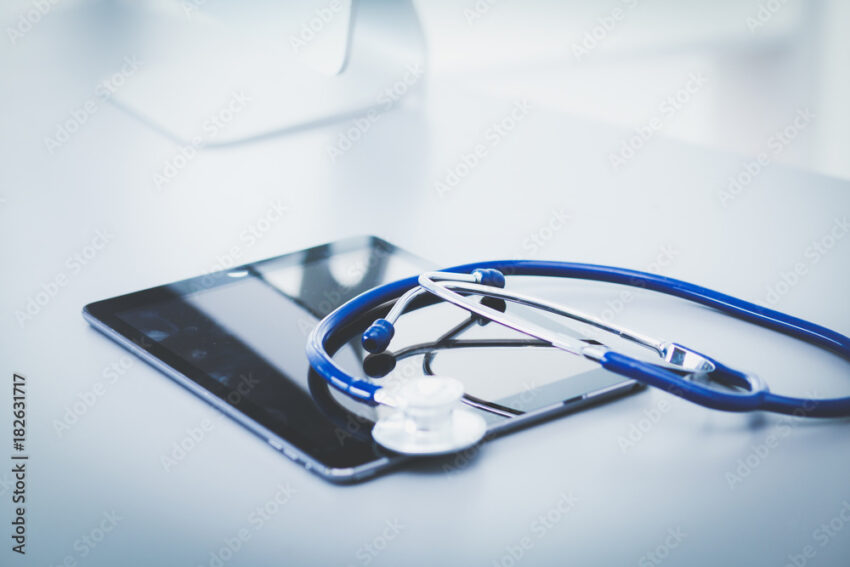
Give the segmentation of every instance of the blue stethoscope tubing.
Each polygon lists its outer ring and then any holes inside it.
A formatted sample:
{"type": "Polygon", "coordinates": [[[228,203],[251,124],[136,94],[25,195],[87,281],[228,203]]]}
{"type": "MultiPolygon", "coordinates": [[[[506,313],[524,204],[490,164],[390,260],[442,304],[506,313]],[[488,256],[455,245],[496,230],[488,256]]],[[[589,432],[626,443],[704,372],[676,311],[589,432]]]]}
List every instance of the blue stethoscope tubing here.
{"type": "MultiPolygon", "coordinates": [[[[832,352],[850,362],[850,338],[814,323],[699,286],[675,279],[629,269],[581,263],[523,260],[504,260],[472,263],[441,270],[453,273],[469,273],[481,269],[496,269],[508,276],[542,276],[589,280],[631,286],[685,299],[717,310],[734,317],[784,334],[832,352]]],[[[690,380],[662,367],[609,350],[598,362],[607,370],[667,391],[695,403],[719,410],[737,412],[759,410],[809,417],[850,417],[850,397],[815,399],[784,396],[772,393],[764,386],[743,393],[720,391],[690,380]]],[[[326,348],[339,332],[367,312],[395,299],[418,285],[418,277],[414,276],[377,287],[361,294],[333,311],[314,328],[307,342],[307,354],[311,367],[332,386],[355,399],[374,404],[380,385],[350,375],[335,363],[326,348]]],[[[707,357],[716,366],[715,372],[725,376],[729,382],[752,386],[744,374],[707,357]]]]}

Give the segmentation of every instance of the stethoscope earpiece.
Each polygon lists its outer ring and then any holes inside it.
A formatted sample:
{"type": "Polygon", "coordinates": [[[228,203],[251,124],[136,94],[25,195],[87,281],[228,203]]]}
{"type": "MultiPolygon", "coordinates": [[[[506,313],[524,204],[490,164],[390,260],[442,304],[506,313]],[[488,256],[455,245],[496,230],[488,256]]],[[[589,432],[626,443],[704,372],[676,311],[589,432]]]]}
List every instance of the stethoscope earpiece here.
{"type": "Polygon", "coordinates": [[[361,339],[361,343],[364,349],[373,354],[378,354],[384,352],[388,347],[395,333],[394,324],[386,319],[382,318],[374,321],[364,333],[361,339]]]}

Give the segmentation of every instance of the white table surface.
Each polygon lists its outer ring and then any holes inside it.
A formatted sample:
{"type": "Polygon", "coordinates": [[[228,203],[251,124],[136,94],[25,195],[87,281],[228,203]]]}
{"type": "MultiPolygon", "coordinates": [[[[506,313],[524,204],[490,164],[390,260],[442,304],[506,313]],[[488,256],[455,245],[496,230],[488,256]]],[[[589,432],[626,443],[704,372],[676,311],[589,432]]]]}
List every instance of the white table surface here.
{"type": "MultiPolygon", "coordinates": [[[[534,107],[453,190],[440,197],[434,186],[517,102],[466,95],[434,84],[420,103],[382,115],[351,150],[332,162],[326,150],[351,123],[248,145],[199,152],[165,188],[157,189],[152,178],[180,148],[108,103],[103,103],[65,144],[50,154],[43,139],[88,99],[102,73],[120,67],[121,53],[103,53],[80,35],[63,34],[59,17],[43,22],[40,39],[1,55],[7,79],[1,92],[0,249],[3,271],[0,370],[9,382],[14,371],[28,379],[28,555],[17,557],[4,534],[3,565],[216,565],[215,554],[227,565],[659,565],[786,565],[847,565],[850,550],[850,421],[802,421],[767,415],[734,415],[703,409],[652,390],[500,439],[448,474],[426,467],[411,467],[362,484],[340,488],[321,480],[88,327],[79,312],[86,302],[207,272],[227,257],[243,263],[356,234],[373,233],[443,265],[484,258],[530,256],[652,269],[761,303],[797,263],[807,272],[778,299],[778,308],[850,333],[850,238],[846,238],[850,201],[849,183],[769,165],[725,207],[720,192],[750,158],[719,154],[653,137],[619,173],[611,169],[606,158],[630,133],[534,107]],[[169,473],[160,465],[163,453],[206,419],[213,424],[201,442],[169,473]],[[251,245],[239,235],[267,214],[277,199],[287,207],[287,214],[251,245]],[[16,312],[63,274],[66,281],[32,318],[20,322],[16,312]],[[66,431],[56,425],[100,384],[102,389],[66,431]],[[100,230],[109,242],[80,267],[68,258],[83,253],[100,230]],[[557,211],[571,218],[560,230],[545,230],[557,211]],[[645,429],[633,447],[621,447],[633,426],[645,429]],[[821,255],[810,249],[833,231],[832,246],[821,255]],[[540,250],[529,250],[530,235],[548,236],[540,250]],[[270,504],[282,486],[290,494],[280,506],[270,504]],[[275,511],[259,522],[254,510],[267,505],[275,511]],[[672,260],[663,267],[655,260],[671,250],[672,260]],[[67,65],[46,64],[60,53],[67,65]],[[104,378],[108,368],[118,368],[114,381],[104,378]]],[[[683,304],[642,295],[619,311],[617,320],[679,340],[767,378],[777,391],[841,395],[850,392],[846,362],[789,339],[683,304]]],[[[9,531],[11,474],[2,467],[3,528],[9,531]]]]}

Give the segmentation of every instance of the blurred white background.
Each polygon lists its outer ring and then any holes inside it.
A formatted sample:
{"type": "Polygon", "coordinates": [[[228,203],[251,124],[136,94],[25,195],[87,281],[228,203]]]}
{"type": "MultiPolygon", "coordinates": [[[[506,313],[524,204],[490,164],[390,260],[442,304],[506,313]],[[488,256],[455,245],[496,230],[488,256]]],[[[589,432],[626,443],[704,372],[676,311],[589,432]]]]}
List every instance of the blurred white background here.
{"type": "Polygon", "coordinates": [[[433,76],[492,91],[526,96],[533,101],[574,114],[635,129],[646,124],[663,100],[678,90],[694,68],[712,68],[704,87],[663,125],[663,134],[697,144],[745,154],[755,154],[764,149],[770,136],[792,121],[796,107],[809,107],[815,117],[810,126],[783,151],[778,161],[834,176],[850,179],[850,33],[850,3],[839,0],[676,0],[594,1],[584,0],[511,2],[502,0],[464,1],[417,1],[424,24],[433,76]],[[580,49],[586,33],[599,38],[585,54],[580,49]],[[610,18],[619,7],[623,16],[611,26],[610,18]],[[609,19],[609,31],[605,31],[604,18],[609,19]]]}
{"type": "MultiPolygon", "coordinates": [[[[693,69],[711,69],[698,91],[686,103],[666,114],[656,133],[700,145],[752,156],[765,149],[772,135],[791,123],[800,108],[808,109],[815,117],[776,157],[776,161],[840,178],[850,178],[850,71],[847,61],[850,50],[850,3],[839,0],[617,0],[601,2],[590,0],[421,0],[414,2],[425,34],[430,89],[466,88],[486,93],[527,98],[534,103],[585,118],[632,128],[646,127],[665,100],[682,88],[693,69]]],[[[7,0],[0,10],[0,21],[16,50],[27,42],[36,43],[46,21],[79,8],[98,7],[90,13],[115,13],[117,6],[193,15],[198,18],[226,14],[219,23],[251,22],[258,34],[279,39],[281,49],[289,49],[292,36],[318,11],[331,5],[331,0],[312,0],[285,7],[262,0],[153,0],[145,3],[116,0],[7,0]],[[25,18],[35,25],[19,43],[12,37],[25,18]]],[[[319,33],[323,43],[338,50],[344,43],[349,2],[340,0],[342,7],[319,33]]],[[[145,38],[145,27],[133,26],[132,36],[145,38]]],[[[146,40],[156,43],[158,34],[151,31],[146,40]]],[[[88,29],[108,33],[104,26],[88,29]]]]}

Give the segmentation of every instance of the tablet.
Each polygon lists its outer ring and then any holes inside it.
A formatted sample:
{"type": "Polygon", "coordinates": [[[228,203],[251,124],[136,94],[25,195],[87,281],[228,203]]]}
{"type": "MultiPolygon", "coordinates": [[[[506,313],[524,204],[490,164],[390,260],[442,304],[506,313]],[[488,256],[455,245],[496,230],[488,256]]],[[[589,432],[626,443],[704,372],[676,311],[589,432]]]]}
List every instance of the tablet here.
{"type": "MultiPolygon", "coordinates": [[[[379,447],[370,438],[375,408],[355,402],[331,389],[311,371],[304,351],[308,334],[320,319],[349,299],[373,287],[435,268],[433,264],[373,236],[349,239],[85,305],[83,316],[96,328],[268,442],[271,447],[330,481],[347,482],[364,479],[406,460],[379,447]]],[[[392,366],[392,374],[403,377],[428,372],[462,377],[469,396],[466,401],[485,416],[490,436],[634,390],[638,384],[609,373],[582,359],[553,349],[496,347],[481,355],[481,348],[452,348],[431,354],[412,348],[392,366]]],[[[428,344],[470,316],[453,306],[439,304],[411,312],[398,327],[394,346],[428,344]]],[[[374,380],[385,380],[381,373],[363,367],[368,354],[359,345],[357,328],[353,328],[350,342],[336,346],[335,358],[349,371],[374,380]]],[[[474,325],[464,333],[464,338],[485,339],[503,335],[507,331],[493,324],[485,326],[474,325]]]]}

